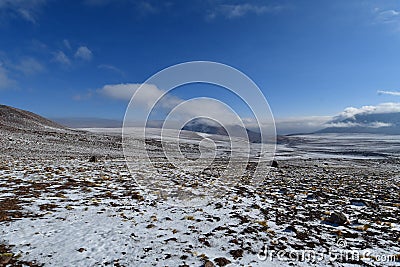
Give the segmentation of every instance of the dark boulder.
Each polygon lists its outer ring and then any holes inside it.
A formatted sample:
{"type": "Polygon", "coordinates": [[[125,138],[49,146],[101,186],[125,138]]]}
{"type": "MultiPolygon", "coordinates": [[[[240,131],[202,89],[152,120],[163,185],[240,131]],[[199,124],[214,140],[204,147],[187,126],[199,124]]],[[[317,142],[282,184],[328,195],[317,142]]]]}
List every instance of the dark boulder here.
{"type": "Polygon", "coordinates": [[[89,162],[94,162],[92,163],[97,162],[97,157],[96,156],[92,156],[91,158],[90,156],[89,162]]]}
{"type": "Polygon", "coordinates": [[[278,168],[278,164],[277,161],[273,160],[271,164],[271,167],[278,168]]]}
{"type": "Polygon", "coordinates": [[[336,211],[332,213],[331,213],[330,217],[326,219],[326,221],[332,224],[337,225],[345,225],[349,223],[349,221],[345,214],[344,214],[341,212],[336,211]]]}

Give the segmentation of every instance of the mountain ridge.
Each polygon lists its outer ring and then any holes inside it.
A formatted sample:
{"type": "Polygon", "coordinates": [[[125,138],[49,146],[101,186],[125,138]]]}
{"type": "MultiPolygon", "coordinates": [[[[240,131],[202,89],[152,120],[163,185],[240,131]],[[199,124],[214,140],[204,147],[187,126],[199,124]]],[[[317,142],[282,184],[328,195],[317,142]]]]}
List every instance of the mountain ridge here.
{"type": "Polygon", "coordinates": [[[0,125],[2,129],[15,130],[25,130],[25,131],[29,129],[34,130],[44,130],[48,129],[57,130],[67,130],[67,128],[55,122],[45,118],[32,112],[4,105],[0,105],[0,125]]]}
{"type": "Polygon", "coordinates": [[[356,114],[352,116],[343,118],[339,116],[340,117],[335,118],[328,123],[328,127],[315,132],[316,133],[362,133],[383,134],[400,135],[400,112],[388,112],[384,113],[366,113],[356,114]]]}
{"type": "Polygon", "coordinates": [[[249,142],[254,143],[259,143],[262,141],[261,134],[238,125],[222,125],[210,119],[201,118],[197,118],[192,120],[181,129],[184,130],[209,134],[214,134],[228,136],[230,132],[232,136],[239,137],[245,137],[243,135],[244,131],[247,135],[249,142]]]}

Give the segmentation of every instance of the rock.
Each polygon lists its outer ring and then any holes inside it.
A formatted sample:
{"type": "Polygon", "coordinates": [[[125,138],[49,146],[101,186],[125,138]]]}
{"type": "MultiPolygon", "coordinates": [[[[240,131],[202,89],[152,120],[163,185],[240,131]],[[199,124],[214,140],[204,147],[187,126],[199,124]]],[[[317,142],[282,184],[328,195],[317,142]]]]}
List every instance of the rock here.
{"type": "Polygon", "coordinates": [[[361,199],[351,199],[350,201],[350,205],[359,206],[368,206],[368,203],[365,201],[361,199]]]}
{"type": "Polygon", "coordinates": [[[199,242],[200,242],[206,246],[209,247],[211,247],[211,245],[208,240],[205,239],[207,238],[198,238],[199,242]]]}
{"type": "Polygon", "coordinates": [[[325,220],[328,222],[337,225],[345,225],[349,223],[348,219],[347,219],[346,215],[341,212],[336,211],[332,213],[331,213],[330,217],[325,220]]]}
{"type": "Polygon", "coordinates": [[[296,238],[301,239],[299,240],[303,240],[307,238],[308,238],[309,234],[309,232],[305,231],[304,232],[298,231],[296,233],[296,238]]]}
{"type": "Polygon", "coordinates": [[[225,266],[231,263],[232,262],[227,259],[222,257],[214,259],[214,262],[216,262],[218,266],[225,266]]]}
{"type": "Polygon", "coordinates": [[[273,160],[271,164],[271,167],[278,168],[278,164],[277,161],[273,160]]]}
{"type": "Polygon", "coordinates": [[[214,267],[215,265],[210,261],[206,261],[204,265],[204,267],[214,267]]]}
{"type": "Polygon", "coordinates": [[[1,254],[0,255],[0,266],[3,266],[3,263],[5,267],[9,262],[10,262],[14,255],[11,253],[3,253],[1,254]]]}
{"type": "Polygon", "coordinates": [[[9,217],[4,213],[0,212],[0,222],[9,220],[9,217]]]}
{"type": "Polygon", "coordinates": [[[46,167],[43,169],[47,172],[51,172],[53,169],[50,167],[46,167]]]}
{"type": "Polygon", "coordinates": [[[219,209],[223,207],[224,206],[220,203],[216,203],[215,206],[216,209],[219,209]]]}
{"type": "Polygon", "coordinates": [[[292,225],[290,225],[283,231],[288,232],[292,232],[297,233],[297,229],[292,225]]]}
{"type": "Polygon", "coordinates": [[[155,225],[154,224],[150,224],[145,227],[148,229],[150,229],[155,227],[155,225]]]}
{"type": "Polygon", "coordinates": [[[230,253],[233,257],[235,259],[243,257],[243,251],[242,249],[239,249],[235,250],[231,250],[230,253]]]}
{"type": "Polygon", "coordinates": [[[141,193],[134,191],[132,192],[131,193],[131,198],[134,199],[141,201],[145,200],[144,199],[144,197],[139,194],[141,193]]]}
{"type": "Polygon", "coordinates": [[[92,156],[89,160],[89,162],[94,162],[92,163],[97,162],[97,157],[96,156],[92,156]]]}

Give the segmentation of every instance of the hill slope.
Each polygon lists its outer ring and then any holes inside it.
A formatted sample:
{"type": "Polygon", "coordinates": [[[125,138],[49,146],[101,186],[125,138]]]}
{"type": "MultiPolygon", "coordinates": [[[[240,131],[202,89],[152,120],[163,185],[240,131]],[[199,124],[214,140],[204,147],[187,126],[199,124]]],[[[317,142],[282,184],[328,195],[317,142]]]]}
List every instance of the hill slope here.
{"type": "Polygon", "coordinates": [[[98,134],[70,129],[64,127],[52,121],[31,112],[22,110],[4,105],[0,105],[0,159],[3,157],[8,157],[20,159],[25,158],[64,158],[87,157],[92,155],[103,156],[113,156],[122,157],[121,142],[121,137],[112,135],[98,134]]]}
{"type": "Polygon", "coordinates": [[[21,130],[25,131],[32,130],[66,130],[66,128],[54,122],[31,112],[4,105],[0,105],[0,126],[2,130],[21,130]]]}

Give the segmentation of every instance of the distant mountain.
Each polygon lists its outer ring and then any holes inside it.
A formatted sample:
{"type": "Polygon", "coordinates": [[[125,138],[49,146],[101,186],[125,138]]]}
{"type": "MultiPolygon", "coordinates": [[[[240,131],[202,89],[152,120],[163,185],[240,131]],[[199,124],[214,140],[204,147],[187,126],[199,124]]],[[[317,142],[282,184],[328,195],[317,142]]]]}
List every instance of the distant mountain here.
{"type": "Polygon", "coordinates": [[[228,136],[229,131],[233,136],[238,137],[242,136],[243,130],[247,133],[249,141],[253,143],[261,143],[261,134],[257,132],[244,128],[238,125],[232,125],[224,127],[218,123],[210,119],[201,118],[197,118],[192,120],[183,127],[182,130],[205,133],[210,134],[215,134],[228,136]]]}
{"type": "Polygon", "coordinates": [[[194,119],[187,123],[182,129],[183,130],[205,133],[210,134],[214,134],[223,135],[227,136],[228,134],[227,130],[221,125],[220,124],[208,119],[198,118],[199,119],[194,119]]]}
{"type": "Polygon", "coordinates": [[[53,118],[54,121],[60,124],[70,128],[121,128],[122,126],[122,121],[110,119],[95,118],[83,117],[77,117],[75,118],[53,118]]]}
{"type": "Polygon", "coordinates": [[[65,127],[50,120],[49,120],[31,112],[4,105],[0,105],[0,129],[13,131],[18,130],[55,130],[59,129],[64,131],[65,127]]]}
{"type": "Polygon", "coordinates": [[[363,133],[386,134],[391,134],[395,135],[400,134],[400,112],[394,112],[390,113],[367,113],[357,114],[351,117],[344,118],[338,117],[334,119],[328,123],[328,127],[321,130],[317,131],[317,133],[363,133]]]}

